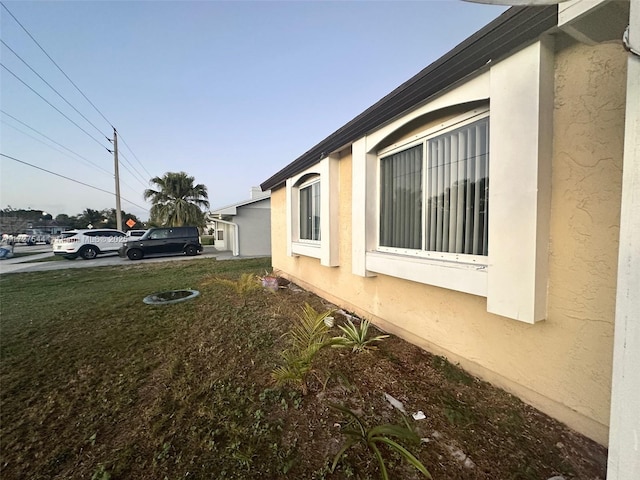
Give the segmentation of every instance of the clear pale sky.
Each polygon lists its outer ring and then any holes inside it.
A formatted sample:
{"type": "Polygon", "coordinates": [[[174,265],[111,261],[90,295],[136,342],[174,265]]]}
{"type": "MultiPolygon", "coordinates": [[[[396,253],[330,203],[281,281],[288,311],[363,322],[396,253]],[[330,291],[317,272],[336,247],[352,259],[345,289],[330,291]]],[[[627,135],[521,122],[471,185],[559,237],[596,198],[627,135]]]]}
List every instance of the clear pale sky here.
{"type": "MultiPolygon", "coordinates": [[[[4,4],[100,112],[96,111],[61,73],[5,9],[1,8],[1,63],[78,125],[72,123],[1,67],[0,153],[113,193],[113,157],[107,150],[112,124],[119,132],[122,208],[147,220],[149,211],[142,194],[151,176],[160,176],[169,171],[185,171],[207,186],[212,209],[248,199],[251,185],[255,187],[503,12],[506,8],[451,0],[442,1],[258,2],[182,1],[39,2],[2,0],[4,4]],[[8,49],[8,45],[95,126],[90,125],[8,49]],[[40,132],[72,152],[40,136],[40,132]]],[[[0,156],[0,207],[42,209],[51,214],[79,214],[86,208],[115,208],[114,196],[0,156]]]]}

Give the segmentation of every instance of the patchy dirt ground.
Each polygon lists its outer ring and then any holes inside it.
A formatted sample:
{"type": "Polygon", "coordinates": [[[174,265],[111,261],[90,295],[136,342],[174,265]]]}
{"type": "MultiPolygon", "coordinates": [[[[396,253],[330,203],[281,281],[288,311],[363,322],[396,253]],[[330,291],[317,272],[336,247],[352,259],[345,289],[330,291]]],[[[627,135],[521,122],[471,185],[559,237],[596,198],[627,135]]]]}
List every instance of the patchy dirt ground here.
{"type": "MultiPolygon", "coordinates": [[[[305,301],[319,311],[332,307],[319,298],[290,284],[275,294],[259,289],[242,295],[235,284],[243,273],[263,273],[269,261],[200,262],[190,265],[140,265],[124,271],[106,268],[71,275],[53,272],[17,275],[0,285],[2,298],[0,477],[8,479],[82,478],[96,480],[186,478],[252,479],[277,478],[313,479],[380,478],[379,465],[373,453],[360,445],[348,450],[333,473],[330,466],[345,440],[346,417],[328,405],[340,403],[356,413],[369,428],[388,423],[402,425],[404,417],[422,440],[405,446],[423,463],[435,479],[547,479],[560,475],[565,479],[605,479],[607,450],[500,390],[473,377],[441,357],[434,356],[393,336],[380,342],[374,352],[356,354],[347,349],[324,348],[315,356],[306,395],[291,387],[276,387],[271,375],[288,343],[285,334],[295,323],[305,301]],[[169,307],[146,308],[139,301],[149,292],[188,284],[202,291],[198,299],[169,307]],[[107,273],[112,282],[97,293],[95,272],[107,273]],[[391,405],[386,394],[404,407],[407,416],[391,405]],[[412,414],[421,411],[425,418],[414,421],[412,414]]],[[[425,478],[398,455],[383,447],[382,454],[392,479],[425,478]]],[[[346,321],[341,315],[335,315],[338,323],[346,321]]]]}
{"type": "MultiPolygon", "coordinates": [[[[383,423],[402,423],[402,414],[385,398],[386,393],[400,402],[409,416],[422,411],[425,418],[411,422],[422,441],[419,457],[435,479],[545,479],[560,475],[567,479],[604,479],[606,475],[606,449],[580,435],[509,394],[468,374],[442,357],[435,356],[394,336],[377,344],[379,349],[370,353],[353,354],[347,351],[323,351],[317,361],[324,371],[320,378],[332,378],[325,386],[317,380],[304,400],[305,409],[298,412],[302,425],[306,417],[308,438],[298,443],[317,446],[319,436],[326,447],[326,456],[336,452],[338,444],[335,434],[339,431],[338,422],[342,419],[326,407],[327,401],[342,402],[365,417],[370,416],[373,425],[383,423]],[[349,385],[341,381],[342,376],[349,379],[349,385]]],[[[403,464],[392,478],[421,478],[417,472],[403,464]]],[[[360,452],[352,469],[357,472],[357,465],[373,460],[368,452],[360,452]]],[[[342,469],[348,476],[350,464],[346,462],[342,469]]],[[[317,308],[329,306],[326,302],[321,302],[317,308]]],[[[337,322],[344,322],[340,315],[336,315],[337,322]]],[[[288,292],[281,296],[297,296],[288,292]]],[[[374,329],[371,335],[382,333],[374,329]]]]}

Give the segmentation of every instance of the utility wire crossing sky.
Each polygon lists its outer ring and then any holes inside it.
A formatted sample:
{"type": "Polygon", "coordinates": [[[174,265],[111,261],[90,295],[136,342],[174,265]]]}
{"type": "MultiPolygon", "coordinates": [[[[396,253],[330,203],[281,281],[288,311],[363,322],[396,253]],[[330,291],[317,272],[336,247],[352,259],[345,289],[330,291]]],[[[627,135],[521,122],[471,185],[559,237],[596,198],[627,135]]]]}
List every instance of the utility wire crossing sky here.
{"type": "Polygon", "coordinates": [[[55,214],[75,215],[86,209],[115,208],[113,127],[118,131],[122,209],[146,220],[150,205],[142,198],[151,178],[169,171],[184,171],[208,187],[212,209],[250,198],[249,191],[486,24],[507,8],[449,0],[445,1],[223,2],[214,1],[84,2],[3,1],[0,7],[1,48],[0,61],[0,208],[33,208],[55,214]]]}

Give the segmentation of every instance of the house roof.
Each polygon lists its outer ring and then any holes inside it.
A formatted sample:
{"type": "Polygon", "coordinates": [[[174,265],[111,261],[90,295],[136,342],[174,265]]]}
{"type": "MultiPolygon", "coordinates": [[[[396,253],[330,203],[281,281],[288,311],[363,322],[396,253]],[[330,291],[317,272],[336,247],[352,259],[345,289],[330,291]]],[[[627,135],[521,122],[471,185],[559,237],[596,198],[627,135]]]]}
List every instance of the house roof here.
{"type": "Polygon", "coordinates": [[[229,205],[210,211],[211,214],[216,215],[237,215],[237,208],[245,206],[254,203],[269,199],[271,195],[270,191],[260,193],[253,198],[229,205]]]}
{"type": "Polygon", "coordinates": [[[317,163],[329,154],[343,148],[369,132],[428,99],[439,92],[520,46],[532,41],[544,32],[557,25],[558,15],[558,5],[544,6],[516,7],[511,8],[404,83],[359,115],[323,140],[261,184],[263,190],[279,188],[289,178],[317,163]]]}

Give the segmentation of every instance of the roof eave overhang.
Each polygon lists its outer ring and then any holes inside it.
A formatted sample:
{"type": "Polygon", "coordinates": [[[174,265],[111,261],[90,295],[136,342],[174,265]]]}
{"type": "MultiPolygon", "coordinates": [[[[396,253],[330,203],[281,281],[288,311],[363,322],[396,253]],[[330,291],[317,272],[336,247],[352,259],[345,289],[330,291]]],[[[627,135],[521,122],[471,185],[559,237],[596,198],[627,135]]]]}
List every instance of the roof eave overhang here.
{"type": "Polygon", "coordinates": [[[512,51],[532,41],[545,32],[557,26],[558,18],[558,5],[547,6],[512,7],[501,15],[373,105],[292,162],[261,184],[262,191],[281,187],[287,179],[314,165],[329,154],[344,148],[363,136],[387,122],[484,67],[490,62],[503,57],[512,51]]]}

